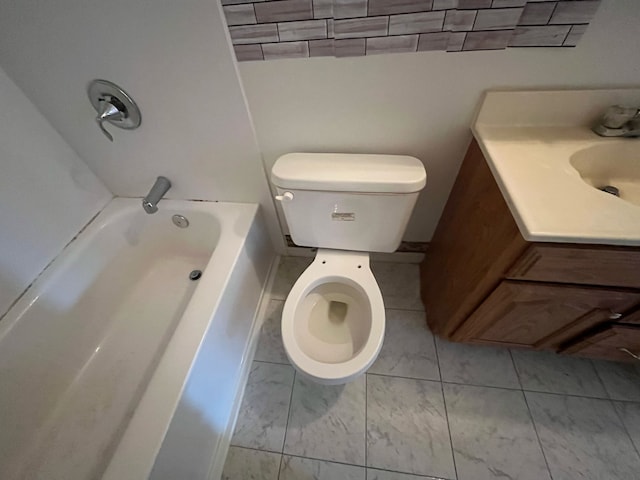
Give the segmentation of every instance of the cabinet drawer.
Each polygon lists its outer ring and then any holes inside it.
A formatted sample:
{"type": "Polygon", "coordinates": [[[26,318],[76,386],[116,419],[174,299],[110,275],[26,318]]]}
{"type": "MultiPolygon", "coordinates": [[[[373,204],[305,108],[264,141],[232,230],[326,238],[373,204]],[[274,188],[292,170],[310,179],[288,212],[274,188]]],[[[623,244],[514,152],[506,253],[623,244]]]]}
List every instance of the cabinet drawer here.
{"type": "Polygon", "coordinates": [[[562,352],[576,355],[600,358],[617,361],[634,362],[640,362],[636,357],[640,358],[640,327],[636,326],[620,325],[613,325],[598,333],[577,342],[571,345],[562,352]]]}
{"type": "Polygon", "coordinates": [[[533,244],[527,250],[515,263],[505,276],[511,279],[593,285],[640,288],[640,248],[626,247],[589,247],[546,244],[533,244]]]}
{"type": "Polygon", "coordinates": [[[453,341],[498,343],[543,349],[556,349],[561,345],[587,330],[620,318],[619,315],[635,310],[640,303],[640,292],[570,285],[517,281],[503,281],[461,326],[453,335],[453,341]]]}

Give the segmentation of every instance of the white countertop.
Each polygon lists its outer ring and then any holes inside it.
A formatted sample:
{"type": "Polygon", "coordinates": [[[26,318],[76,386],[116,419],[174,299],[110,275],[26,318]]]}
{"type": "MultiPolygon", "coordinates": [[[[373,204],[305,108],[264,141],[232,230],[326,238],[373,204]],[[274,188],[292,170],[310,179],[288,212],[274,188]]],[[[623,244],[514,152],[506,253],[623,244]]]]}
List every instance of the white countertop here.
{"type": "Polygon", "coordinates": [[[640,246],[640,207],[587,185],[570,163],[571,156],[579,151],[608,142],[636,142],[638,149],[638,166],[640,170],[640,139],[602,138],[592,132],[589,127],[606,106],[617,103],[640,105],[640,89],[539,92],[489,92],[485,97],[473,127],[473,133],[480,146],[524,238],[529,241],[640,246]],[[550,113],[545,119],[545,107],[550,113]]]}

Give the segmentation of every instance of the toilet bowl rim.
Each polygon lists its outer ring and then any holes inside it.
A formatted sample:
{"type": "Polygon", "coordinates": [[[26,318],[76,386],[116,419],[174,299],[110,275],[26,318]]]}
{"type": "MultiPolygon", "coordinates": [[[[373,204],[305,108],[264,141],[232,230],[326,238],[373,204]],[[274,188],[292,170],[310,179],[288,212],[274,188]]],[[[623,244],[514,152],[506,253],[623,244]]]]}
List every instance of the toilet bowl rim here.
{"type": "Polygon", "coordinates": [[[385,329],[385,313],[383,299],[375,277],[368,267],[349,272],[348,276],[344,269],[334,268],[329,271],[314,267],[313,262],[298,279],[287,297],[283,310],[281,328],[284,347],[287,355],[292,364],[307,375],[324,383],[340,383],[364,372],[376,359],[383,342],[385,329]],[[321,362],[310,357],[298,346],[294,332],[294,326],[297,310],[304,298],[315,288],[320,285],[331,282],[342,283],[348,285],[355,286],[368,303],[371,313],[371,323],[368,337],[363,348],[355,356],[344,362],[338,363],[331,363],[321,362]]]}

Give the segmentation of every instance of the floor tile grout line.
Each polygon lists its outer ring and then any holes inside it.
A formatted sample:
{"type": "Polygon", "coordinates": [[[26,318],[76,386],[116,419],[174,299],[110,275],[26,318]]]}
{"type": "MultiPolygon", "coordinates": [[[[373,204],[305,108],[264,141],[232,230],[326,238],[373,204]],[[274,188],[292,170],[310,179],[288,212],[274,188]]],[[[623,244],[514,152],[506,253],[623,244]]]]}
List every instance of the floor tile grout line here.
{"type": "Polygon", "coordinates": [[[246,450],[250,450],[258,452],[270,453],[279,455],[283,455],[283,453],[282,452],[274,451],[275,450],[262,449],[253,447],[249,447],[241,445],[230,444],[230,447],[237,448],[245,449],[246,450]]]}
{"type": "Polygon", "coordinates": [[[611,396],[610,392],[602,378],[594,360],[590,358],[590,362],[597,376],[609,398],[609,400],[616,416],[619,419],[624,430],[639,458],[640,456],[640,449],[636,445],[627,426],[627,425],[615,404],[615,402],[619,402],[618,400],[614,400],[611,396]]]}
{"type": "Polygon", "coordinates": [[[438,369],[439,382],[443,382],[443,378],[439,355],[438,343],[435,336],[432,333],[432,338],[435,356],[436,356],[436,362],[438,369]]]}
{"type": "Polygon", "coordinates": [[[631,444],[640,459],[640,450],[636,445],[631,435],[626,423],[623,418],[621,414],[615,404],[615,401],[611,400],[610,401],[613,409],[616,416],[619,420],[621,424],[631,443],[631,444]]]}
{"type": "MultiPolygon", "coordinates": [[[[466,383],[443,380],[439,380],[424,378],[410,377],[395,375],[376,373],[368,373],[368,375],[373,375],[385,377],[398,378],[421,381],[436,382],[446,384],[475,387],[496,389],[514,391],[522,391],[532,393],[536,393],[560,396],[565,396],[574,397],[597,400],[614,400],[606,397],[599,397],[559,392],[553,392],[537,390],[499,386],[478,384],[474,383],[466,383]]],[[[631,401],[627,400],[626,403],[640,403],[640,401],[631,401]]]]}
{"type": "MultiPolygon", "coordinates": [[[[519,388],[505,387],[501,386],[487,385],[468,383],[457,382],[449,381],[442,381],[443,384],[448,384],[452,385],[465,386],[480,388],[486,388],[502,390],[513,391],[523,391],[523,389],[519,388]]],[[[535,392],[538,393],[547,393],[545,392],[535,392]]]]}
{"type": "Polygon", "coordinates": [[[520,386],[520,389],[524,391],[524,387],[518,371],[518,369],[511,349],[507,349],[509,356],[511,360],[512,366],[516,375],[516,377],[520,386]]]}
{"type": "Polygon", "coordinates": [[[454,446],[453,445],[453,439],[449,419],[447,404],[445,395],[444,390],[444,382],[442,382],[442,374],[440,366],[439,354],[438,349],[437,342],[433,336],[434,348],[436,356],[436,360],[438,367],[438,371],[440,378],[440,388],[443,401],[443,405],[445,410],[445,417],[449,436],[452,459],[454,470],[455,478],[458,479],[457,465],[454,446]]]}
{"type": "Polygon", "coordinates": [[[263,360],[254,360],[256,359],[252,360],[255,362],[273,365],[278,365],[291,366],[293,369],[293,366],[289,363],[283,363],[271,361],[263,360]]]}
{"type": "Polygon", "coordinates": [[[384,469],[375,467],[366,467],[364,472],[368,473],[368,470],[374,470],[392,473],[396,473],[402,475],[412,476],[429,480],[458,480],[453,478],[441,477],[436,477],[429,475],[425,475],[405,472],[393,470],[384,469]]]}
{"type": "Polygon", "coordinates": [[[608,396],[615,414],[620,421],[622,426],[628,437],[634,449],[640,458],[640,449],[636,445],[633,439],[625,421],[621,414],[616,406],[616,402],[622,403],[621,402],[612,398],[610,393],[600,375],[600,373],[593,360],[591,360],[592,365],[595,371],[598,378],[601,382],[608,396]]]}
{"type": "MultiPolygon", "coordinates": [[[[527,410],[528,414],[536,436],[537,441],[548,471],[550,480],[553,480],[553,475],[550,468],[549,463],[547,459],[546,454],[539,435],[537,426],[533,417],[524,389],[521,389],[522,394],[527,410]]],[[[512,354],[511,349],[507,349],[512,362],[519,383],[522,388],[522,382],[518,371],[512,354]]]]}
{"type": "Polygon", "coordinates": [[[281,453],[284,454],[284,449],[286,444],[286,440],[290,418],[292,414],[292,405],[293,395],[297,373],[294,367],[293,371],[294,373],[292,384],[289,402],[288,412],[287,419],[285,426],[285,435],[284,435],[281,449],[281,453]]]}
{"type": "Polygon", "coordinates": [[[456,479],[444,477],[436,477],[403,471],[386,469],[375,467],[369,467],[365,465],[354,464],[340,461],[330,460],[319,458],[287,453],[282,453],[266,450],[262,450],[255,448],[249,447],[233,446],[236,448],[241,448],[246,450],[250,450],[258,452],[266,452],[281,455],[282,459],[285,456],[316,461],[320,462],[324,462],[347,466],[358,467],[367,470],[368,469],[414,476],[421,478],[443,480],[456,480],[456,479]]]}
{"type": "Polygon", "coordinates": [[[553,480],[553,474],[552,474],[544,447],[540,438],[539,432],[529,405],[528,400],[524,391],[522,391],[522,395],[524,399],[531,422],[538,441],[539,446],[549,474],[550,479],[553,480]]]}
{"type": "MultiPolygon", "coordinates": [[[[368,466],[368,430],[369,432],[368,425],[368,377],[367,373],[364,374],[365,380],[365,428],[364,433],[365,461],[365,467],[368,466]]],[[[365,472],[365,480],[366,480],[366,470],[365,472]]]]}
{"type": "MultiPolygon", "coordinates": [[[[281,454],[286,456],[312,460],[316,461],[332,463],[336,464],[356,467],[363,468],[368,468],[364,465],[360,465],[341,461],[330,460],[314,457],[305,456],[294,454],[286,453],[281,454]]],[[[395,472],[398,473],[405,473],[403,472],[395,472]]]]}
{"type": "Polygon", "coordinates": [[[606,394],[608,399],[613,400],[609,391],[609,390],[602,379],[599,372],[597,367],[592,359],[589,359],[589,363],[590,363],[603,389],[606,394]]]}
{"type": "MultiPolygon", "coordinates": [[[[385,310],[394,310],[398,311],[415,312],[424,313],[426,317],[426,311],[423,309],[406,308],[392,307],[386,307],[385,305],[385,310]]],[[[383,297],[383,302],[384,300],[384,295],[383,297]]]]}
{"type": "Polygon", "coordinates": [[[570,393],[558,392],[552,392],[540,390],[522,389],[522,391],[530,393],[534,393],[551,395],[562,396],[574,397],[588,399],[605,401],[612,400],[607,397],[602,397],[586,395],[582,395],[570,393]]]}
{"type": "Polygon", "coordinates": [[[381,373],[367,372],[367,375],[371,375],[384,377],[397,378],[405,379],[409,380],[426,381],[442,383],[442,381],[438,379],[421,378],[404,376],[398,375],[385,374],[381,373]]]}
{"type": "Polygon", "coordinates": [[[597,369],[596,365],[593,360],[589,358],[589,363],[595,374],[603,390],[607,396],[608,399],[612,400],[611,395],[597,369]]]}
{"type": "Polygon", "coordinates": [[[604,388],[605,393],[607,394],[607,398],[614,402],[636,403],[640,403],[640,398],[634,400],[614,398],[607,387],[595,363],[597,359],[589,358],[593,366],[597,376],[604,388]]]}
{"type": "Polygon", "coordinates": [[[281,452],[280,457],[278,472],[277,479],[280,480],[280,478],[282,470],[282,465],[284,457],[284,453],[283,455],[281,452]]]}
{"type": "Polygon", "coordinates": [[[640,399],[636,400],[618,399],[610,398],[610,400],[614,402],[625,403],[629,403],[633,404],[640,405],[640,399]]]}
{"type": "Polygon", "coordinates": [[[361,465],[332,460],[287,453],[283,453],[271,450],[265,450],[252,447],[248,447],[236,445],[231,445],[235,448],[239,448],[252,451],[270,453],[280,455],[282,459],[286,456],[317,461],[362,468],[366,471],[368,469],[400,474],[407,475],[412,475],[421,478],[443,480],[456,480],[456,479],[444,477],[436,477],[403,471],[380,468],[371,466],[361,465]]]}

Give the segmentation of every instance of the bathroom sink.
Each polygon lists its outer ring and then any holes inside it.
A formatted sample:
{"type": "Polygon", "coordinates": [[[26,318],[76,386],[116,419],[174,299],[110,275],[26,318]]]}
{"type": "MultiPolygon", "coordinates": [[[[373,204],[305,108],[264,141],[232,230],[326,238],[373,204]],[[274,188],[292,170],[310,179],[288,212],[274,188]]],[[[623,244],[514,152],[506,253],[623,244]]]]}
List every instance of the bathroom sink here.
{"type": "Polygon", "coordinates": [[[620,104],[640,105],[640,88],[630,89],[511,92],[487,92],[472,128],[474,135],[524,239],[531,242],[547,242],[629,246],[640,247],[640,139],[598,136],[591,128],[608,106],[620,104]],[[619,198],[600,190],[606,187],[608,192],[619,193],[619,198]]]}
{"type": "Polygon", "coordinates": [[[592,187],[617,196],[624,201],[640,206],[640,145],[637,141],[631,140],[629,141],[611,142],[582,149],[571,155],[570,164],[578,172],[585,183],[592,187]]]}

